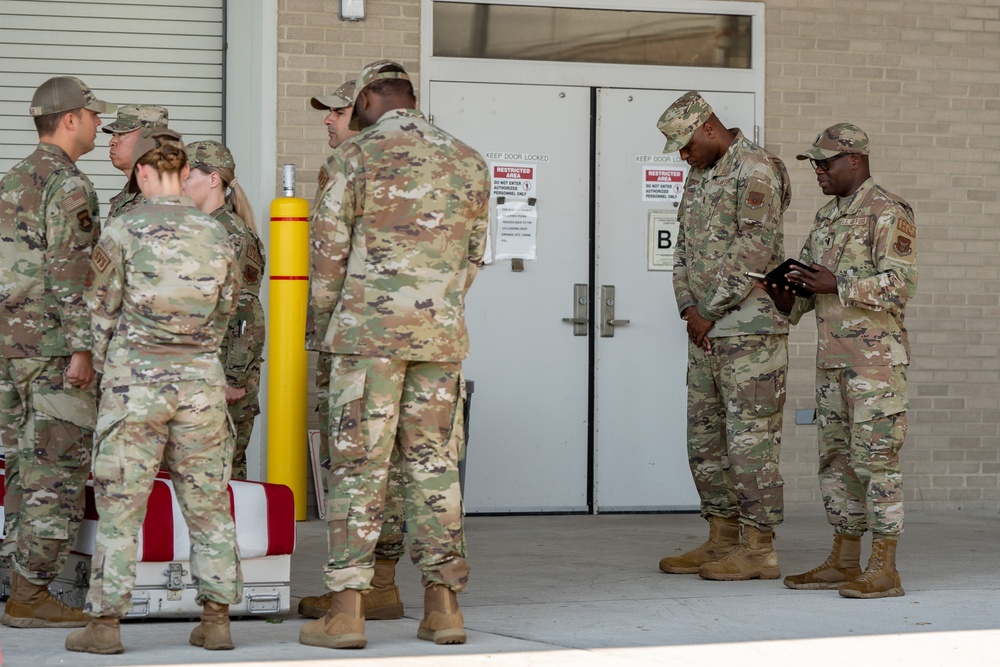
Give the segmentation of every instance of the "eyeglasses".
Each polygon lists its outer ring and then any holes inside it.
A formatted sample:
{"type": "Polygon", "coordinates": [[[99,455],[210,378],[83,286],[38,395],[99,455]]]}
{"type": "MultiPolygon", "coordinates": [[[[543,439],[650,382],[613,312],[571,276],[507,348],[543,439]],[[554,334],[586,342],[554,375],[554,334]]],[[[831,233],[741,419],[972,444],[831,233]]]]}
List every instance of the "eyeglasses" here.
{"type": "Polygon", "coordinates": [[[831,163],[847,155],[842,153],[827,159],[821,160],[817,160],[810,158],[809,161],[814,170],[818,170],[824,172],[828,172],[831,163]]]}

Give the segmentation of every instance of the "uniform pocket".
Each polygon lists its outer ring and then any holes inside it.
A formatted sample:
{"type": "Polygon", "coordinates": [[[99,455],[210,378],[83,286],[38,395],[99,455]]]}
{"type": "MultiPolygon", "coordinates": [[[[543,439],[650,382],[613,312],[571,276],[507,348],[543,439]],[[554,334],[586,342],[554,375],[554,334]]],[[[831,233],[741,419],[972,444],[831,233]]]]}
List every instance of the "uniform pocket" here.
{"type": "Polygon", "coordinates": [[[367,450],[364,435],[363,413],[365,392],[366,370],[355,370],[332,379],[329,392],[329,423],[330,427],[329,442],[331,464],[335,467],[338,462],[356,461],[366,456],[367,450]]]}
{"type": "Polygon", "coordinates": [[[759,418],[768,417],[783,410],[786,395],[785,388],[785,376],[787,368],[787,347],[783,344],[777,349],[762,349],[738,359],[734,362],[733,379],[737,387],[737,395],[744,406],[752,406],[753,414],[759,418]]]}
{"type": "Polygon", "coordinates": [[[848,381],[849,391],[853,398],[854,423],[863,423],[904,412],[909,408],[904,386],[898,373],[894,367],[886,366],[884,367],[862,367],[853,369],[853,375],[848,381]]]}

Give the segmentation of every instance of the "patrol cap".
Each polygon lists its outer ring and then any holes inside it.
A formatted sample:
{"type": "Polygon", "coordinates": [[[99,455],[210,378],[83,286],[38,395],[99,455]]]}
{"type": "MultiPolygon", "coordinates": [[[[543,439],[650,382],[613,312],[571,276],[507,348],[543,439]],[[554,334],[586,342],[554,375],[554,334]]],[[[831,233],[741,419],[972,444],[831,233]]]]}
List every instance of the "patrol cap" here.
{"type": "Polygon", "coordinates": [[[165,128],[145,128],[133,146],[132,161],[128,186],[130,192],[138,191],[136,176],[136,165],[143,156],[166,143],[172,142],[177,144],[184,151],[182,136],[175,131],[165,128]]]}
{"type": "Polygon", "coordinates": [[[865,132],[855,125],[848,123],[839,123],[826,129],[818,135],[809,149],[795,157],[799,160],[813,159],[822,160],[843,154],[869,155],[869,139],[865,132]]]}
{"type": "Polygon", "coordinates": [[[345,108],[353,105],[355,89],[355,82],[351,80],[342,84],[333,94],[326,96],[318,96],[311,98],[311,105],[314,109],[321,110],[327,110],[345,108]]]}
{"type": "Polygon", "coordinates": [[[144,128],[168,128],[168,111],[164,107],[148,105],[123,105],[118,107],[116,120],[101,127],[104,133],[127,133],[144,128]]]}
{"type": "Polygon", "coordinates": [[[222,169],[235,170],[235,161],[230,150],[222,144],[212,139],[189,143],[186,148],[190,168],[206,167],[213,172],[222,169]]]}
{"type": "Polygon", "coordinates": [[[365,66],[355,82],[355,89],[351,104],[355,106],[349,128],[356,131],[360,130],[360,121],[357,114],[356,104],[361,92],[369,85],[379,80],[390,79],[400,79],[409,81],[410,77],[397,62],[391,60],[383,59],[371,63],[365,66]],[[388,66],[394,66],[401,71],[380,72],[380,70],[388,66]]]}
{"type": "Polygon", "coordinates": [[[662,153],[669,153],[676,152],[688,144],[694,134],[714,113],[711,107],[697,91],[689,91],[676,100],[663,112],[657,123],[658,128],[667,140],[662,153]]]}
{"type": "Polygon", "coordinates": [[[39,86],[33,95],[28,115],[35,117],[83,108],[102,114],[112,113],[118,107],[98,99],[87,85],[78,78],[69,76],[52,77],[39,86]]]}

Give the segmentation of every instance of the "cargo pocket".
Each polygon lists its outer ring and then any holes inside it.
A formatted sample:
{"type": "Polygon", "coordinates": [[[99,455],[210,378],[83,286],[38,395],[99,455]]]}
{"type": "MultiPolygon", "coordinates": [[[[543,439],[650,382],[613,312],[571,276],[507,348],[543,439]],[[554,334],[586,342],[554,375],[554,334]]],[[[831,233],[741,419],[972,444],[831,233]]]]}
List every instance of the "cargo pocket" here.
{"type": "Polygon", "coordinates": [[[892,367],[866,367],[854,369],[856,375],[848,381],[849,391],[854,397],[853,410],[855,423],[862,423],[905,412],[909,407],[905,391],[901,391],[901,384],[896,378],[892,367]]]}
{"type": "Polygon", "coordinates": [[[741,408],[750,411],[755,418],[769,417],[783,410],[786,396],[785,387],[785,376],[787,369],[787,348],[782,344],[780,351],[762,350],[738,359],[734,362],[733,379],[737,387],[737,396],[741,403],[741,408]]]}
{"type": "Polygon", "coordinates": [[[458,391],[456,403],[453,407],[452,419],[446,447],[446,456],[457,464],[465,455],[465,418],[464,411],[467,398],[464,376],[459,372],[457,387],[458,391]]]}
{"type": "Polygon", "coordinates": [[[357,370],[337,377],[331,380],[329,392],[329,444],[331,463],[334,468],[338,462],[358,461],[368,455],[364,435],[363,413],[366,375],[366,370],[357,370]]]}
{"type": "Polygon", "coordinates": [[[34,388],[31,397],[32,406],[39,412],[58,420],[71,423],[89,432],[95,431],[97,414],[96,397],[93,390],[84,390],[68,387],[56,392],[52,392],[34,388]]]}
{"type": "Polygon", "coordinates": [[[121,433],[125,426],[126,412],[103,410],[98,420],[96,428],[92,461],[92,470],[95,483],[105,486],[112,485],[120,487],[124,481],[124,471],[127,464],[125,453],[125,447],[128,439],[125,434],[121,433]]]}

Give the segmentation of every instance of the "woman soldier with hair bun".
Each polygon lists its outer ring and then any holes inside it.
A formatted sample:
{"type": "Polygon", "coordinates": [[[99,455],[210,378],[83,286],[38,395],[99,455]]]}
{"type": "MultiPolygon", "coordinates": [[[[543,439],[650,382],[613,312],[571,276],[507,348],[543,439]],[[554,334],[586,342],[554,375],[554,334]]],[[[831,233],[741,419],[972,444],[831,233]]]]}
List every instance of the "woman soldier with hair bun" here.
{"type": "Polygon", "coordinates": [[[88,597],[84,609],[92,618],[87,627],[66,637],[67,650],[102,654],[123,653],[118,622],[130,609],[136,573],[137,538],[157,471],[162,467],[169,472],[191,539],[190,569],[198,588],[196,599],[203,607],[201,622],[190,635],[189,643],[209,649],[232,649],[228,609],[242,598],[242,578],[228,493],[233,443],[225,408],[225,377],[218,352],[239,294],[235,251],[223,226],[197,209],[191,199],[180,195],[189,168],[181,135],[167,129],[144,130],[134,147],[130,183],[137,185],[147,200],[146,205],[109,221],[91,257],[92,281],[86,297],[92,313],[94,367],[103,372],[94,451],[93,480],[99,516],[88,597]]]}
{"type": "Polygon", "coordinates": [[[259,296],[265,264],[263,244],[257,234],[252,208],[235,175],[235,162],[229,149],[218,142],[208,140],[188,144],[187,149],[190,172],[184,184],[184,191],[201,211],[217,219],[230,235],[237,252],[238,271],[242,281],[237,310],[231,320],[220,350],[221,359],[226,375],[226,399],[236,432],[236,443],[233,458],[233,479],[247,479],[246,453],[256,416],[260,413],[258,397],[260,374],[265,337],[264,313],[259,296]]]}

